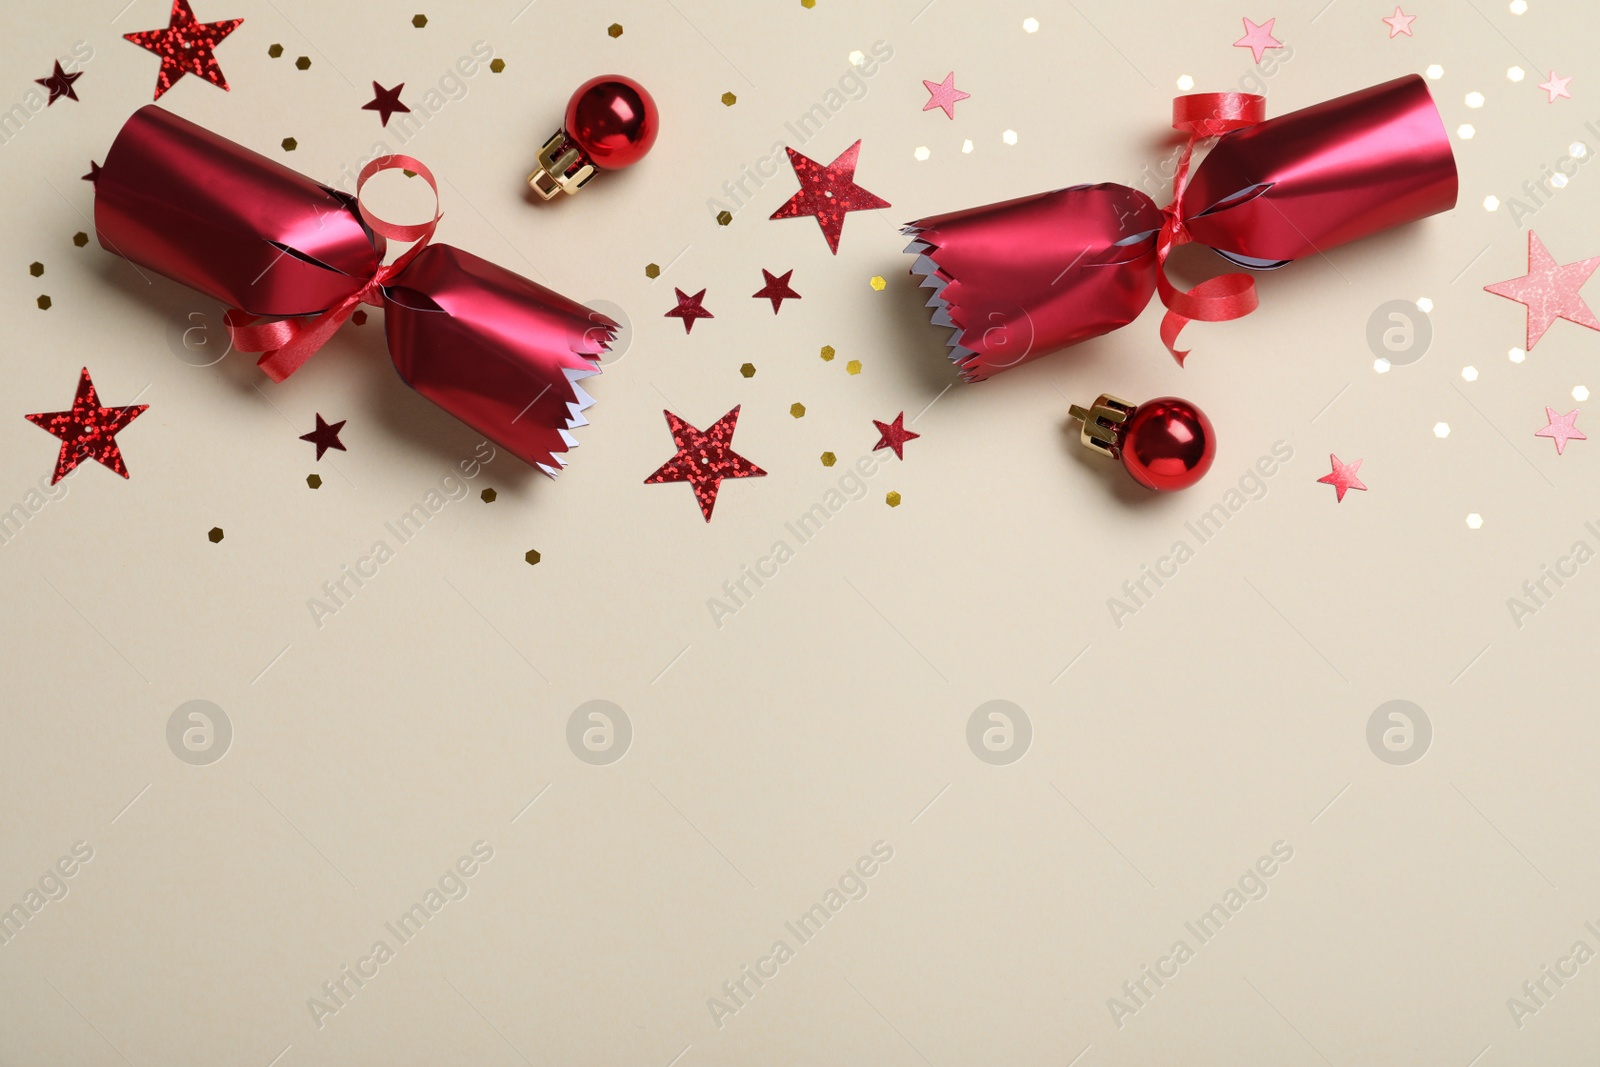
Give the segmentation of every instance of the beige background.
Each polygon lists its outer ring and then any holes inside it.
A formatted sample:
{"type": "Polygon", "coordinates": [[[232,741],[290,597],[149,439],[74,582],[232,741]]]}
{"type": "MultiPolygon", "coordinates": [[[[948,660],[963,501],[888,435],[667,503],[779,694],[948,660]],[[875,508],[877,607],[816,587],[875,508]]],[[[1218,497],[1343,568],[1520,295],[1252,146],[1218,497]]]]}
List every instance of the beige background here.
{"type": "MultiPolygon", "coordinates": [[[[406,147],[442,176],[443,239],[632,318],[632,346],[602,376],[570,470],[551,484],[503,454],[320,629],[305,604],[476,447],[479,437],[403,387],[388,367],[377,312],[279,387],[236,353],[213,365],[174,339],[218,309],[73,237],[93,210],[83,173],[152,90],[157,60],[118,37],[165,22],[158,0],[18,7],[0,43],[8,107],[80,39],[95,50],[76,89],[0,148],[4,314],[0,508],[20,502],[52,468],[57,444],[21,416],[65,407],[86,364],[105,403],[151,405],[121,437],[131,481],[91,464],[1,548],[0,902],[10,908],[79,840],[94,856],[0,953],[0,1062],[22,1064],[1069,1064],[1579,1064],[1600,1043],[1600,963],[1588,963],[1519,1029],[1506,1002],[1599,925],[1593,654],[1600,581],[1589,564],[1519,629],[1505,603],[1600,522],[1595,441],[1556,451],[1532,432],[1596,375],[1600,336],[1563,321],[1522,364],[1523,309],[1480,288],[1525,272],[1526,238],[1502,205],[1591,132],[1597,14],[1578,0],[1537,0],[1519,17],[1498,0],[1411,0],[1414,36],[1388,39],[1387,4],[1020,2],[711,2],[345,4],[200,0],[200,19],[245,18],[218,53],[231,93],[185,78],[162,105],[325,180],[366,158],[379,131],[367,85],[404,81],[411,106],[481,39],[508,67],[475,75],[406,147]],[[1178,77],[1221,90],[1256,72],[1277,114],[1430,65],[1447,128],[1469,122],[1456,211],[1261,279],[1262,310],[1240,323],[1191,327],[1195,356],[1179,371],[1158,345],[1154,310],[1122,332],[973,387],[957,385],[911,283],[897,225],[918,216],[1081,181],[1130,181],[1165,154],[1164,124],[1178,77]],[[758,160],[879,40],[894,54],[803,149],[823,163],[862,137],[859,181],[895,206],[850,216],[835,258],[810,220],[766,221],[796,187],[787,166],[723,229],[706,202],[758,160]],[[561,204],[529,204],[520,184],[573,87],[608,70],[635,75],[658,96],[665,128],[649,159],[561,204]],[[1072,442],[1065,409],[1103,392],[1191,397],[1219,428],[1216,467],[1188,493],[1151,498],[1072,442]],[[719,629],[706,604],[831,488],[883,421],[903,409],[922,435],[719,629]],[[735,446],[770,476],[726,483],[708,526],[686,487],[640,484],[672,452],[663,406],[702,427],[742,403],[735,446]],[[1105,605],[1281,439],[1294,459],[1120,629],[1105,605]],[[894,858],[736,1014],[715,1026],[706,1002],[759,957],[878,840],[894,858]],[[320,1030],[306,1002],[357,960],[478,840],[494,858],[320,1030]],[[1419,362],[1376,374],[1365,323],[1385,300],[1432,299],[1433,346],[1419,362]],[[992,699],[1015,701],[1032,721],[1032,748],[1009,767],[980,762],[965,741],[968,716],[992,699]],[[190,767],[167,749],[167,718],[189,699],[215,701],[235,730],[225,759],[190,767]],[[574,708],[612,700],[632,719],[632,750],[609,767],[581,763],[564,738],[574,708]],[[1391,698],[1424,708],[1435,736],[1420,762],[1392,767],[1368,750],[1367,718],[1391,698]],[[1294,855],[1209,945],[1185,931],[1280,840],[1294,855]],[[1119,1029],[1106,1002],[1181,938],[1196,954],[1119,1029]],[[1241,15],[1268,19],[1293,54],[1262,79],[1237,40],[1241,15]],[[1318,485],[1330,452],[1362,463],[1365,494],[1318,485]],[[347,421],[344,451],[312,462],[313,413],[347,421]],[[762,268],[796,273],[781,315],[752,298],[762,268]],[[675,287],[709,293],[692,335],[665,317],[675,287]],[[948,70],[967,93],[953,121],[920,107],[948,70]],[[1536,86],[1551,69],[1574,76],[1571,99],[1550,104],[1536,86]]],[[[1530,222],[1563,263],[1598,254],[1596,177],[1583,168],[1530,222]]]]}

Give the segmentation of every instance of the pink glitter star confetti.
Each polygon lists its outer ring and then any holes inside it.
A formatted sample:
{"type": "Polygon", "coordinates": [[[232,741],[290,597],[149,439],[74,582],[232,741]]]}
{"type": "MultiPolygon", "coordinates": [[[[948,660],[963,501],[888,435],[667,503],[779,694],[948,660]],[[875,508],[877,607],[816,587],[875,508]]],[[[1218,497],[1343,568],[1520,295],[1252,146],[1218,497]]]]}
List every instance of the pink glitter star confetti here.
{"type": "Polygon", "coordinates": [[[950,71],[942,82],[936,83],[924,79],[923,83],[931,96],[922,109],[924,112],[936,109],[942,109],[950,119],[954,119],[955,103],[970,98],[969,94],[954,87],[954,73],[950,71]]]}
{"type": "Polygon", "coordinates": [[[1397,5],[1393,15],[1382,19],[1390,28],[1389,35],[1390,39],[1402,34],[1409,37],[1413,35],[1410,26],[1417,16],[1409,16],[1404,14],[1401,8],[1397,5]]]}
{"type": "Polygon", "coordinates": [[[892,449],[897,458],[904,461],[903,448],[906,442],[919,438],[921,435],[908,430],[904,426],[904,412],[900,412],[891,423],[872,420],[880,435],[878,443],[874,446],[874,450],[892,449]]]}
{"type": "Polygon", "coordinates": [[[891,207],[889,203],[856,184],[854,179],[861,143],[859,139],[825,167],[791,148],[786,149],[801,189],[769,217],[773,220],[811,215],[815,216],[832,252],[836,255],[846,212],[891,207]]]}
{"type": "Polygon", "coordinates": [[[1562,454],[1568,440],[1586,440],[1586,435],[1575,428],[1575,421],[1579,411],[1575,409],[1565,414],[1558,414],[1554,409],[1546,407],[1547,426],[1535,432],[1535,436],[1550,438],[1554,441],[1558,454],[1562,454]]]}
{"type": "Polygon", "coordinates": [[[1359,459],[1349,464],[1342,463],[1336,455],[1330,455],[1332,469],[1329,474],[1317,479],[1318,483],[1334,485],[1337,494],[1336,501],[1341,503],[1347,491],[1351,489],[1366,491],[1367,487],[1357,478],[1357,473],[1363,461],[1359,459]]]}
{"type": "Polygon", "coordinates": [[[1529,233],[1528,273],[1521,277],[1484,286],[1487,291],[1524,304],[1527,308],[1527,349],[1532,350],[1556,319],[1563,318],[1594,330],[1600,330],[1600,323],[1581,296],[1580,289],[1600,265],[1600,256],[1562,265],[1557,263],[1534,232],[1529,233]]]}
{"type": "Polygon", "coordinates": [[[713,314],[701,306],[707,290],[704,288],[692,296],[686,294],[680,289],[675,288],[677,306],[665,313],[664,317],[677,317],[683,322],[686,334],[691,332],[694,321],[701,318],[709,319],[714,318],[713,314]]]}
{"type": "Polygon", "coordinates": [[[214,49],[242,23],[244,19],[233,19],[201,24],[195,17],[188,0],[174,0],[167,28],[124,34],[125,39],[160,56],[161,62],[154,97],[158,99],[186,74],[192,74],[226,91],[230,88],[214,54],[214,49]]]}
{"type": "Polygon", "coordinates": [[[1285,47],[1271,35],[1276,18],[1269,19],[1263,24],[1257,25],[1246,16],[1243,20],[1246,34],[1232,45],[1236,47],[1244,47],[1252,50],[1254,62],[1259,64],[1265,51],[1285,47]]]}
{"type": "Polygon", "coordinates": [[[1572,80],[1572,76],[1561,78],[1552,70],[1547,81],[1537,86],[1548,93],[1548,102],[1553,103],[1558,98],[1572,98],[1567,88],[1568,83],[1572,80]]]}
{"type": "Polygon", "coordinates": [[[149,408],[144,404],[110,407],[100,405],[88,368],[83,368],[71,410],[24,415],[26,419],[59,438],[62,442],[51,483],[56,484],[86,459],[96,460],[126,479],[129,475],[115,436],[149,408]]]}
{"type": "Polygon", "coordinates": [[[669,411],[663,411],[678,452],[645,480],[645,484],[662,484],[672,482],[688,482],[694,492],[706,522],[710,522],[721,481],[725,479],[765,476],[766,472],[730,448],[740,408],[736,406],[707,430],[702,432],[669,411]]]}
{"type": "Polygon", "coordinates": [[[770,300],[775,315],[779,312],[783,299],[801,299],[801,296],[788,285],[794,272],[792,269],[779,276],[761,267],[765,285],[752,296],[757,299],[765,298],[770,300]]]}

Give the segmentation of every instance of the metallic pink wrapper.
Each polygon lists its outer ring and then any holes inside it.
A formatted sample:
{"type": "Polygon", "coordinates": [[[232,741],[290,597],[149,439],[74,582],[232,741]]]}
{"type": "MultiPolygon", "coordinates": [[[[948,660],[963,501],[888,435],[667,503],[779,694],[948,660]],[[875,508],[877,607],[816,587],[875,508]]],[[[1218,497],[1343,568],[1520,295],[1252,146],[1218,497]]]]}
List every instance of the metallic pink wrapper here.
{"type": "MultiPolygon", "coordinates": [[[[152,104],[130,116],[106,157],[96,184],[95,225],[102,247],[253,316],[318,316],[366,292],[384,257],[387,242],[363,221],[355,200],[152,104]]],[[[522,277],[447,244],[429,244],[381,287],[390,354],[402,379],[427,398],[522,459],[555,475],[591,401],[577,381],[600,371],[597,362],[616,333],[616,323],[522,277]]]]}
{"type": "MultiPolygon", "coordinates": [[[[932,290],[932,322],[950,329],[951,357],[967,381],[975,381],[1127,324],[1141,313],[1161,281],[1164,300],[1171,289],[1161,275],[1166,249],[1191,239],[1207,245],[1234,263],[1263,270],[1452,208],[1457,194],[1456,168],[1444,125],[1421,77],[1411,75],[1296,112],[1224,133],[1190,178],[1180,167],[1178,204],[1160,208],[1143,192],[1113,184],[1078,186],[919,220],[907,226],[914,273],[932,290]]],[[[1182,323],[1198,316],[1220,321],[1250,312],[1256,296],[1216,285],[1173,297],[1174,304],[1204,296],[1219,309],[1210,315],[1169,311],[1162,332],[1170,350],[1182,323]]]]}

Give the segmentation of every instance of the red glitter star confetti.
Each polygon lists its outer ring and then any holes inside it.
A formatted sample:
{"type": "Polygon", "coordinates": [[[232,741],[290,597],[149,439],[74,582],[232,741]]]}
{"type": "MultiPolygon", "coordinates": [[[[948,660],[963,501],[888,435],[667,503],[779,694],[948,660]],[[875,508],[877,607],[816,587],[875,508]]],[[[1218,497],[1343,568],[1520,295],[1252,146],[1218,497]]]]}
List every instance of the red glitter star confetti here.
{"type": "Polygon", "coordinates": [[[936,83],[924,79],[923,84],[930,94],[930,98],[923,107],[924,112],[936,109],[942,109],[950,120],[954,119],[955,103],[970,98],[969,94],[954,87],[954,73],[950,71],[942,82],[936,83]]]}
{"type": "Polygon", "coordinates": [[[1255,63],[1259,64],[1266,50],[1285,47],[1271,35],[1275,19],[1269,19],[1263,24],[1257,25],[1246,17],[1243,21],[1245,28],[1245,35],[1233,44],[1234,47],[1243,47],[1251,49],[1255,63]]]}
{"type": "Polygon", "coordinates": [[[1572,98],[1567,88],[1568,83],[1572,80],[1572,76],[1561,78],[1552,70],[1547,81],[1537,86],[1548,93],[1548,103],[1554,103],[1557,98],[1572,98]]]}
{"type": "Polygon", "coordinates": [[[921,436],[906,429],[903,424],[905,412],[901,411],[890,424],[875,420],[871,420],[880,433],[880,438],[873,451],[889,448],[893,450],[897,458],[903,460],[903,449],[905,442],[916,439],[921,436]]]}
{"type": "Polygon", "coordinates": [[[1414,35],[1410,27],[1416,16],[1409,16],[1404,14],[1401,8],[1397,6],[1392,16],[1385,17],[1381,20],[1389,26],[1390,30],[1389,35],[1390,39],[1402,34],[1409,37],[1414,35]]]}
{"type": "Polygon", "coordinates": [[[1586,435],[1575,428],[1575,421],[1579,411],[1575,409],[1565,414],[1559,414],[1553,409],[1546,407],[1547,426],[1535,432],[1535,436],[1550,438],[1554,441],[1558,454],[1562,454],[1568,440],[1586,440],[1586,435]]]}
{"type": "Polygon", "coordinates": [[[1580,289],[1600,265],[1600,256],[1563,265],[1557,263],[1534,232],[1529,233],[1528,273],[1521,277],[1484,286],[1487,291],[1524,304],[1527,308],[1527,349],[1531,350],[1558,317],[1595,330],[1600,330],[1600,324],[1581,296],[1580,289]]]}
{"type": "Polygon", "coordinates": [[[400,101],[400,94],[404,87],[404,82],[391,89],[385,89],[375,79],[372,84],[375,95],[373,100],[363,105],[361,109],[377,111],[380,115],[381,123],[385,128],[393,113],[408,113],[412,110],[400,101]]]}
{"type": "Polygon", "coordinates": [[[779,277],[762,267],[765,285],[753,295],[753,298],[765,298],[770,299],[774,313],[777,314],[784,299],[801,299],[801,295],[796,292],[790,287],[789,282],[794,272],[792,269],[779,277]]]}
{"type": "Polygon", "coordinates": [[[343,420],[329,425],[318,412],[315,416],[316,428],[298,439],[314,443],[317,449],[316,460],[320,460],[327,449],[347,450],[339,438],[339,432],[348,420],[343,420]]]}
{"type": "Polygon", "coordinates": [[[82,71],[69,72],[64,71],[59,61],[55,61],[53,73],[49,77],[42,79],[35,79],[36,84],[45,86],[49,92],[47,106],[51,105],[59,99],[66,98],[76,101],[80,100],[73,88],[73,83],[82,76],[82,71]]]}
{"type": "Polygon", "coordinates": [[[1336,502],[1342,502],[1346,492],[1351,489],[1366,491],[1367,487],[1362,483],[1356,475],[1363,461],[1359,459],[1350,464],[1343,464],[1336,455],[1330,455],[1332,472],[1316,480],[1320,483],[1333,485],[1336,489],[1337,497],[1336,502]]]}
{"type": "Polygon", "coordinates": [[[83,367],[72,410],[24,415],[26,419],[61,439],[62,443],[52,479],[54,485],[78,466],[82,460],[93,458],[126,479],[130,477],[114,436],[148,408],[145,404],[109,408],[100,406],[88,369],[83,367]]]}
{"type": "Polygon", "coordinates": [[[766,472],[730,449],[740,407],[736,406],[706,431],[700,431],[669,411],[664,413],[677,450],[676,454],[645,480],[645,484],[660,484],[672,482],[687,482],[691,485],[706,521],[710,522],[720,484],[722,479],[765,476],[766,472]]]}
{"type": "Polygon", "coordinates": [[[677,299],[677,306],[665,314],[664,317],[676,317],[682,319],[686,334],[691,332],[694,320],[702,318],[711,319],[715,316],[702,307],[701,303],[707,290],[704,288],[692,296],[687,295],[680,289],[674,288],[677,299]]]}
{"type": "Polygon", "coordinates": [[[92,183],[97,182],[102,166],[95,161],[91,161],[89,172],[81,176],[81,180],[88,181],[92,183]]]}
{"type": "Polygon", "coordinates": [[[856,184],[853,180],[861,143],[859,139],[825,168],[792,148],[786,149],[801,189],[769,217],[775,219],[815,215],[832,252],[836,255],[846,212],[893,206],[856,184]]]}
{"type": "Polygon", "coordinates": [[[153,99],[158,99],[186,74],[193,74],[226,91],[230,88],[214,54],[215,47],[242,23],[243,19],[204,23],[197,22],[188,0],[174,0],[168,26],[163,29],[136,32],[123,35],[125,39],[160,56],[162,60],[153,99]]]}

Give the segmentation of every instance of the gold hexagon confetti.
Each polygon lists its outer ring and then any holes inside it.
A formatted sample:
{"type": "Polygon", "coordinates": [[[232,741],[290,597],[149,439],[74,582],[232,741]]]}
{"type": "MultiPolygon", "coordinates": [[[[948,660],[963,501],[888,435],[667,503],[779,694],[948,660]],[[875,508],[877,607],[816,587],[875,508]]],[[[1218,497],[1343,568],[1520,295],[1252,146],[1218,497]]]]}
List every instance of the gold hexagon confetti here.
{"type": "Polygon", "coordinates": [[[815,8],[816,0],[800,0],[802,8],[810,9],[815,8]]]}
{"type": "Polygon", "coordinates": [[[886,287],[886,281],[884,277],[880,276],[875,276],[870,279],[870,286],[876,291],[883,291],[886,287]]]}
{"type": "Polygon", "coordinates": [[[740,370],[741,375],[746,378],[752,378],[757,371],[753,364],[747,362],[741,365],[740,370]]]}
{"type": "Polygon", "coordinates": [[[715,217],[720,226],[728,226],[731,222],[733,218],[732,213],[727,210],[723,210],[715,217]]]}
{"type": "Polygon", "coordinates": [[[269,57],[274,58],[279,58],[284,54],[284,50],[282,44],[274,43],[269,47],[268,52],[269,57]]]}
{"type": "Polygon", "coordinates": [[[835,357],[836,353],[834,347],[830,345],[824,345],[820,351],[820,358],[824,361],[832,361],[835,357]]]}
{"type": "Polygon", "coordinates": [[[497,74],[503,72],[506,66],[505,61],[501,58],[497,57],[490,62],[490,71],[497,74]]]}
{"type": "Polygon", "coordinates": [[[297,142],[295,138],[291,137],[285,137],[281,143],[282,147],[284,151],[294,151],[297,147],[297,142]]]}
{"type": "Polygon", "coordinates": [[[296,68],[302,71],[309,69],[311,62],[310,58],[306,56],[299,56],[295,63],[296,68]]]}
{"type": "Polygon", "coordinates": [[[609,36],[615,39],[621,37],[624,31],[623,26],[619,23],[613,23],[608,27],[607,32],[609,36]]]}
{"type": "Polygon", "coordinates": [[[821,454],[820,461],[826,467],[832,467],[836,462],[836,457],[834,453],[830,451],[826,451],[821,454]]]}
{"type": "Polygon", "coordinates": [[[797,419],[804,417],[806,410],[802,403],[796,402],[791,405],[790,414],[797,419]]]}
{"type": "Polygon", "coordinates": [[[37,306],[42,310],[48,310],[52,305],[51,298],[47,295],[40,295],[37,299],[37,306]]]}
{"type": "Polygon", "coordinates": [[[208,533],[208,539],[213,543],[219,543],[224,537],[224,533],[221,527],[213,527],[208,533]]]}
{"type": "Polygon", "coordinates": [[[36,261],[30,264],[29,272],[32,276],[37,277],[41,276],[44,272],[44,265],[40,262],[36,261]]]}
{"type": "Polygon", "coordinates": [[[306,481],[308,487],[314,490],[320,488],[322,484],[322,480],[319,475],[313,473],[307,476],[306,481]]]}
{"type": "Polygon", "coordinates": [[[526,562],[530,565],[535,565],[540,562],[541,556],[537,550],[530,550],[525,555],[526,562]]]}
{"type": "Polygon", "coordinates": [[[87,245],[89,238],[86,232],[80,231],[74,234],[73,241],[74,245],[81,248],[87,245]]]}
{"type": "Polygon", "coordinates": [[[492,488],[485,488],[480,495],[481,500],[486,503],[493,503],[497,498],[497,492],[492,488]]]}
{"type": "Polygon", "coordinates": [[[858,375],[862,369],[862,364],[860,360],[852,360],[847,363],[846,368],[847,372],[851,375],[858,375]]]}
{"type": "Polygon", "coordinates": [[[730,91],[725,91],[721,97],[721,102],[726,106],[730,107],[735,105],[737,101],[736,95],[730,91]]]}
{"type": "Polygon", "coordinates": [[[886,494],[885,500],[887,505],[892,508],[899,506],[902,500],[901,494],[897,491],[891,491],[886,494]]]}
{"type": "Polygon", "coordinates": [[[413,17],[412,22],[413,26],[417,28],[424,28],[427,24],[427,17],[422,14],[418,14],[413,17]]]}
{"type": "Polygon", "coordinates": [[[645,270],[646,276],[652,280],[660,277],[661,269],[658,264],[652,262],[646,265],[645,270]]]}

